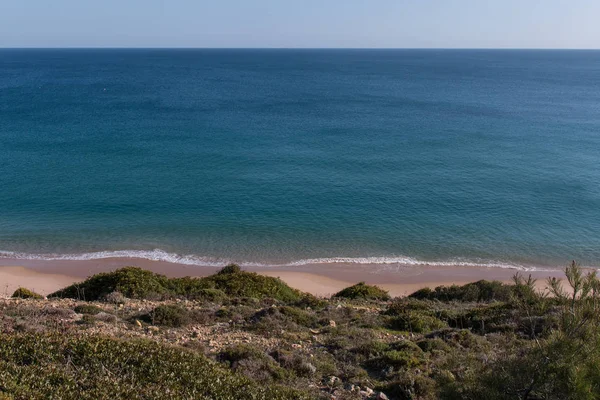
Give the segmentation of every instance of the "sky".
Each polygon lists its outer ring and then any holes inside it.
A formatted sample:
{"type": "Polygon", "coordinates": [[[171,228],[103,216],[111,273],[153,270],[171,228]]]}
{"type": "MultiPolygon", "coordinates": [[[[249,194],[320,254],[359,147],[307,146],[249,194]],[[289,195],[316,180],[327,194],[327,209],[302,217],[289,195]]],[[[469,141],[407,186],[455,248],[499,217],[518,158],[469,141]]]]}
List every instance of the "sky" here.
{"type": "Polygon", "coordinates": [[[210,0],[0,0],[0,47],[157,47],[314,48],[600,48],[600,0],[210,0]]]}

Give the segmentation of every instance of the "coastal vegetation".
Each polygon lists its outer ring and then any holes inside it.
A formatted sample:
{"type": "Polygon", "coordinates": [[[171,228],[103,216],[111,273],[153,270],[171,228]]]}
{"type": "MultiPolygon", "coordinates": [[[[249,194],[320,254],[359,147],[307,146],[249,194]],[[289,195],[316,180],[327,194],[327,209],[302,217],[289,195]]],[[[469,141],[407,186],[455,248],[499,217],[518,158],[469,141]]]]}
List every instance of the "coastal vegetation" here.
{"type": "Polygon", "coordinates": [[[16,290],[15,291],[12,296],[13,298],[30,299],[28,298],[37,299],[41,299],[44,297],[39,294],[31,290],[24,288],[21,287],[16,290]]]}
{"type": "Polygon", "coordinates": [[[566,283],[552,278],[541,291],[535,280],[516,273],[511,284],[483,281],[462,285],[420,290],[407,297],[391,298],[383,289],[361,283],[342,290],[330,298],[320,298],[292,289],[280,280],[246,272],[234,264],[207,278],[170,278],[133,267],[96,275],[50,295],[47,299],[19,296],[0,302],[0,399],[32,399],[53,398],[72,399],[125,398],[130,399],[190,398],[223,399],[460,399],[519,400],[600,399],[600,281],[594,272],[586,273],[574,262],[565,269],[566,283]]]}

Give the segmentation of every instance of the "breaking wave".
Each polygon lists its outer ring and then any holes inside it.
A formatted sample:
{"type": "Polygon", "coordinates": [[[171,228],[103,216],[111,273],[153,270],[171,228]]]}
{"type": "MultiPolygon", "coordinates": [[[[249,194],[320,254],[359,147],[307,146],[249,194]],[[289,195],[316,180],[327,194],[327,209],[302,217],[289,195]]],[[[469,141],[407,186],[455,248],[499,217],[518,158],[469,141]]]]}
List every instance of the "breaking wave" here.
{"type": "Polygon", "coordinates": [[[552,270],[552,268],[489,260],[473,260],[463,259],[435,260],[427,261],[405,256],[375,257],[344,257],[312,258],[280,263],[266,263],[241,261],[233,259],[209,257],[194,255],[182,255],[175,253],[170,253],[160,249],[153,250],[120,250],[65,254],[51,253],[40,254],[6,251],[0,250],[0,258],[22,260],[74,261],[97,260],[113,258],[141,259],[187,265],[211,267],[222,267],[230,263],[235,262],[242,266],[251,267],[289,267],[316,264],[350,264],[396,266],[410,266],[477,267],[511,269],[525,271],[535,271],[552,270]]]}

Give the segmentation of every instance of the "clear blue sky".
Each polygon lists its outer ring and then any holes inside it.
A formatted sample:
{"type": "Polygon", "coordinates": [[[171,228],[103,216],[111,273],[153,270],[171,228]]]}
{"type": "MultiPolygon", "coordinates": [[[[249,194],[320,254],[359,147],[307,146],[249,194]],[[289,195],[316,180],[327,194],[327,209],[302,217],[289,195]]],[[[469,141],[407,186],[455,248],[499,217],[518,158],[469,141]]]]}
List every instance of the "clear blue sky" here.
{"type": "Polygon", "coordinates": [[[0,0],[0,47],[352,47],[521,48],[600,48],[600,0],[209,0],[0,0]]]}

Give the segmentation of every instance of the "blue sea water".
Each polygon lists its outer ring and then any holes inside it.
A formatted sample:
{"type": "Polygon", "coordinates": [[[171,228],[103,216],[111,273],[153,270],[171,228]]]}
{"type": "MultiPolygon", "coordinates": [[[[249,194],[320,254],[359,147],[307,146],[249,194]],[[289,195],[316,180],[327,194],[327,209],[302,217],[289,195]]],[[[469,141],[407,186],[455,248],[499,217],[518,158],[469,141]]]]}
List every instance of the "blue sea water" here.
{"type": "Polygon", "coordinates": [[[561,266],[573,258],[585,265],[600,266],[600,51],[454,50],[194,50],[106,49],[32,50],[0,49],[0,256],[12,258],[95,258],[132,255],[197,264],[236,262],[268,264],[341,261],[468,264],[561,266]]]}

